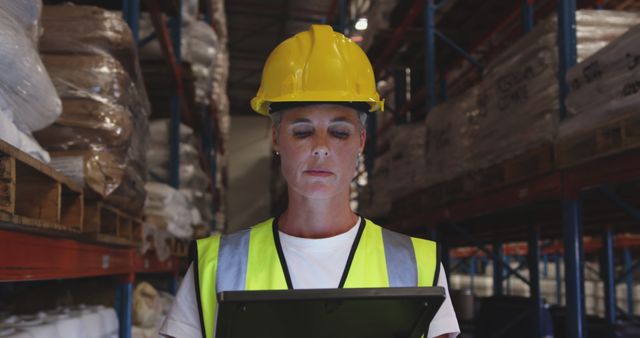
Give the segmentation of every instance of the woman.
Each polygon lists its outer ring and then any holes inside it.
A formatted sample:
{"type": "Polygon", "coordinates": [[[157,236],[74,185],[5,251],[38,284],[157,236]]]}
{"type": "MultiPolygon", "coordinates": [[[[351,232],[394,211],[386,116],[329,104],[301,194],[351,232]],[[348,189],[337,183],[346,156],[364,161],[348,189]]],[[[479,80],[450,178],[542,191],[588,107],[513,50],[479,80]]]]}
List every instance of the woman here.
{"type": "MultiPolygon", "coordinates": [[[[271,53],[264,67],[261,87],[251,103],[254,110],[271,118],[273,149],[281,157],[282,171],[288,185],[288,207],[282,214],[238,233],[197,240],[193,254],[194,262],[187,273],[161,333],[169,337],[213,337],[216,302],[214,293],[227,290],[248,290],[361,287],[446,286],[446,279],[439,260],[437,245],[433,242],[401,235],[380,227],[354,213],[349,207],[350,183],[354,177],[358,154],[362,152],[366,137],[365,125],[366,112],[384,108],[376,90],[371,66],[364,52],[355,44],[341,34],[333,32],[330,26],[313,25],[309,31],[300,33],[282,43],[271,53]]],[[[427,337],[456,337],[460,330],[447,291],[447,298],[431,323],[427,337]]]]}

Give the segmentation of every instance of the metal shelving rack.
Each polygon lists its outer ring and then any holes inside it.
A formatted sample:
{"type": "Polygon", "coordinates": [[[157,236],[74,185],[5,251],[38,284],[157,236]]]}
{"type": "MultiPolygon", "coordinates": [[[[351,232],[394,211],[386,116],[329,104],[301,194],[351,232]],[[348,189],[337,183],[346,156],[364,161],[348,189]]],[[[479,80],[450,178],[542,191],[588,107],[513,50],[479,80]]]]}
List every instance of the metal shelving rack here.
{"type": "MultiPolygon", "coordinates": [[[[116,293],[115,307],[119,317],[121,338],[131,338],[133,286],[137,274],[155,274],[166,275],[169,279],[170,291],[175,295],[178,274],[186,268],[184,258],[172,257],[162,263],[153,255],[139,255],[137,248],[109,245],[96,242],[89,242],[55,232],[34,232],[9,224],[0,223],[0,245],[3,249],[3,253],[0,257],[0,282],[16,282],[112,276],[117,277],[120,282],[116,293]]],[[[150,13],[156,30],[154,36],[159,39],[174,81],[176,90],[172,99],[170,131],[170,184],[178,189],[179,181],[179,126],[181,118],[188,125],[193,125],[193,117],[187,106],[182,87],[180,57],[181,0],[176,0],[178,14],[169,22],[170,33],[160,11],[159,0],[143,0],[145,6],[150,13]]],[[[202,145],[204,161],[211,176],[214,190],[216,171],[214,132],[215,108],[209,107],[208,111],[203,113],[203,130],[202,145]]],[[[122,13],[132,32],[136,43],[140,44],[139,27],[140,0],[122,0],[122,13]]],[[[211,23],[211,8],[207,7],[206,20],[211,23]]],[[[154,37],[147,37],[143,41],[154,37]]]]}
{"type": "MultiPolygon", "coordinates": [[[[425,211],[419,211],[395,221],[394,228],[408,233],[420,233],[437,239],[448,247],[473,245],[494,263],[494,296],[503,294],[502,286],[504,278],[512,275],[529,284],[539,330],[541,325],[540,261],[546,248],[540,246],[541,238],[558,235],[557,228],[562,230],[562,251],[564,259],[567,314],[565,331],[567,337],[580,338],[587,336],[584,297],[584,246],[582,241],[584,229],[583,211],[585,194],[598,195],[621,210],[635,222],[640,221],[640,211],[614,192],[613,186],[640,180],[640,152],[638,150],[592,161],[572,168],[560,170],[475,197],[425,211]],[[505,259],[503,237],[499,234],[510,231],[510,241],[527,241],[526,259],[530,278],[525,278],[515,269],[510,268],[505,259]],[[546,219],[539,217],[526,218],[532,214],[531,209],[542,203],[553,206],[552,212],[545,214],[546,219]],[[509,210],[523,210],[512,214],[495,225],[496,217],[506,217],[503,213],[509,210]],[[416,228],[416,224],[431,224],[429,228],[416,228]],[[513,230],[510,221],[520,226],[513,230]]],[[[376,71],[382,75],[387,60],[396,49],[409,27],[418,18],[419,12],[424,14],[425,87],[415,92],[410,102],[398,102],[393,119],[383,123],[378,132],[385,131],[394,121],[403,121],[403,116],[424,100],[427,114],[437,103],[436,86],[440,86],[441,97],[446,100],[446,80],[436,72],[436,37],[452,48],[481,72],[483,65],[435,28],[435,11],[447,1],[416,0],[396,30],[376,63],[376,71]]],[[[616,277],[614,273],[614,227],[617,220],[612,219],[588,230],[601,236],[603,257],[601,271],[605,285],[606,320],[612,326],[622,310],[616,309],[615,284],[621,281],[632,283],[632,273],[640,264],[632,261],[629,246],[624,247],[625,270],[616,277]]],[[[566,114],[564,100],[568,93],[568,87],[564,80],[565,71],[576,64],[576,0],[559,0],[557,4],[560,66],[558,77],[560,92],[559,112],[562,120],[566,114]]],[[[527,32],[533,28],[534,4],[533,0],[521,0],[522,31],[527,32]]],[[[449,272],[449,251],[445,250],[442,261],[449,272]]],[[[403,91],[402,81],[396,81],[396,90],[403,91]]],[[[596,8],[602,8],[602,1],[596,1],[596,8]]],[[[633,304],[633,295],[629,293],[630,303],[633,304]]]]}
{"type": "Polygon", "coordinates": [[[0,282],[17,282],[113,276],[118,278],[120,282],[117,290],[116,307],[120,324],[120,337],[131,337],[133,284],[137,274],[162,274],[171,276],[171,284],[175,293],[175,281],[177,276],[184,267],[184,260],[177,257],[171,257],[168,261],[160,262],[152,255],[141,256],[136,248],[93,243],[65,237],[56,233],[47,234],[1,229],[0,234],[0,245],[3,249],[3,253],[0,257],[0,282]]]}

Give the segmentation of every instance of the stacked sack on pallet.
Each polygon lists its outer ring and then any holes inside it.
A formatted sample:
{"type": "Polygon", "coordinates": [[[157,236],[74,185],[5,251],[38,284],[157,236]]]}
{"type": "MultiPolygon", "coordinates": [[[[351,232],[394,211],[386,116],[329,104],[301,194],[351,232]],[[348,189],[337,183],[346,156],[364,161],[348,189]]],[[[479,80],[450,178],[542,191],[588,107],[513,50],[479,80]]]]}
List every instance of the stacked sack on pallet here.
{"type": "Polygon", "coordinates": [[[0,337],[13,338],[27,338],[36,337],[59,338],[75,337],[98,338],[116,338],[119,334],[119,323],[117,315],[114,309],[100,305],[88,306],[82,304],[69,307],[62,307],[32,314],[12,315],[0,319],[0,337]]]}
{"type": "Polygon", "coordinates": [[[42,5],[41,1],[5,1],[0,8],[0,44],[3,50],[0,60],[0,139],[44,162],[49,162],[49,155],[32,136],[32,132],[40,130],[48,126],[56,120],[61,113],[62,108],[60,100],[48,74],[44,68],[37,50],[38,41],[40,34],[40,25],[39,21],[42,5]]]}
{"type": "MultiPolygon", "coordinates": [[[[198,0],[182,1],[181,47],[180,45],[181,60],[191,64],[191,71],[194,77],[195,83],[195,102],[200,105],[208,105],[211,101],[213,89],[213,77],[215,73],[219,43],[217,35],[211,26],[203,21],[197,20],[198,6],[198,0]]],[[[140,58],[144,61],[151,60],[160,61],[165,59],[158,39],[154,39],[142,47],[140,51],[140,58]]],[[[150,16],[143,12],[140,21],[140,32],[141,36],[147,36],[155,31],[150,16]]]]}
{"type": "Polygon", "coordinates": [[[174,297],[168,293],[159,291],[150,284],[146,282],[141,282],[136,287],[133,294],[133,324],[131,338],[154,338],[159,337],[159,330],[171,307],[174,301],[174,297]]]}
{"type": "Polygon", "coordinates": [[[55,152],[53,166],[83,183],[90,191],[104,198],[111,204],[132,214],[138,214],[143,206],[145,193],[144,186],[146,179],[146,146],[148,135],[148,116],[150,109],[139,68],[135,43],[128,26],[119,13],[88,6],[63,5],[59,6],[44,6],[42,20],[44,33],[40,43],[42,59],[62,100],[63,113],[52,126],[39,132],[34,136],[51,152],[55,152]]]}
{"type": "MultiPolygon", "coordinates": [[[[227,83],[229,68],[229,59],[226,45],[228,38],[223,0],[207,0],[211,9],[211,25],[198,19],[198,0],[184,0],[182,4],[182,18],[180,54],[183,68],[182,77],[185,98],[196,123],[202,121],[207,114],[215,117],[213,134],[216,138],[214,144],[217,169],[214,183],[216,194],[216,223],[221,227],[225,222],[225,179],[224,174],[228,161],[224,148],[228,142],[230,127],[230,111],[227,93],[227,83]]],[[[158,39],[153,39],[140,48],[140,56],[151,103],[155,112],[162,116],[169,116],[170,98],[173,93],[173,84],[165,79],[171,78],[167,71],[163,53],[158,39]]],[[[145,37],[155,31],[151,18],[143,13],[140,22],[141,37],[145,37]]],[[[211,206],[210,197],[196,194],[193,199],[211,206]]],[[[162,166],[162,171],[169,167],[162,166]]]]}
{"type": "MultiPolygon", "coordinates": [[[[482,168],[509,158],[542,144],[552,142],[555,138],[559,121],[559,94],[557,73],[559,66],[557,40],[558,42],[556,15],[540,23],[530,32],[489,64],[481,81],[478,101],[479,113],[470,129],[471,143],[471,162],[473,167],[482,168]]],[[[640,14],[623,12],[584,10],[576,12],[577,48],[579,61],[584,59],[625,32],[629,28],[640,21],[640,14]]]]}
{"type": "Polygon", "coordinates": [[[170,169],[169,120],[162,119],[153,121],[150,125],[151,135],[147,159],[150,180],[155,181],[146,183],[147,197],[144,212],[146,221],[145,226],[146,237],[152,235],[154,239],[154,245],[159,258],[165,260],[168,256],[164,243],[168,237],[175,237],[185,239],[208,236],[209,225],[214,219],[212,208],[212,196],[209,191],[210,181],[209,177],[201,167],[199,153],[196,143],[196,138],[192,129],[184,125],[180,125],[179,154],[180,161],[179,172],[179,191],[162,182],[170,182],[170,169]]]}
{"type": "Polygon", "coordinates": [[[638,115],[640,103],[640,25],[637,25],[620,37],[595,54],[586,59],[568,71],[567,80],[572,90],[566,100],[566,104],[569,116],[560,126],[558,135],[560,139],[592,129],[605,122],[627,117],[633,114],[638,115]]]}

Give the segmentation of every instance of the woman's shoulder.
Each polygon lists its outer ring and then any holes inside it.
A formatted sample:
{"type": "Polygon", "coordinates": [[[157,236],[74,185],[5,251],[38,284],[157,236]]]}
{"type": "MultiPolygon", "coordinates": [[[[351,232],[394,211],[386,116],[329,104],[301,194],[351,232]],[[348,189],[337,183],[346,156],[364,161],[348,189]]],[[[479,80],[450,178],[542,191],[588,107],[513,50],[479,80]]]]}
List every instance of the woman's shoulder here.
{"type": "Polygon", "coordinates": [[[424,243],[437,244],[436,242],[431,240],[404,234],[391,229],[389,229],[389,227],[383,225],[379,225],[372,221],[366,218],[365,219],[367,223],[367,226],[373,226],[373,227],[381,229],[381,231],[384,231],[391,234],[395,237],[401,237],[408,238],[415,242],[424,243]]]}

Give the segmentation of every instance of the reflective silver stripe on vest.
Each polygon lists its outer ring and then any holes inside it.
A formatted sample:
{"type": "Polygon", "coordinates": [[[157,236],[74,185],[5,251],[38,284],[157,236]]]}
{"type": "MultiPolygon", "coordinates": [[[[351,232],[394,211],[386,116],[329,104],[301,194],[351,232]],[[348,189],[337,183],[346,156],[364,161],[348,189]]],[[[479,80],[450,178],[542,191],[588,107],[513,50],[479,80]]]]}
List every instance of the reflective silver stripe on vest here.
{"type": "Polygon", "coordinates": [[[219,248],[217,269],[216,274],[216,292],[229,291],[240,291],[245,289],[249,249],[250,230],[249,229],[228,235],[221,236],[219,248]]]}
{"type": "Polygon", "coordinates": [[[382,232],[388,276],[389,287],[413,287],[417,286],[418,280],[417,266],[414,248],[410,237],[382,228],[382,232]]]}

